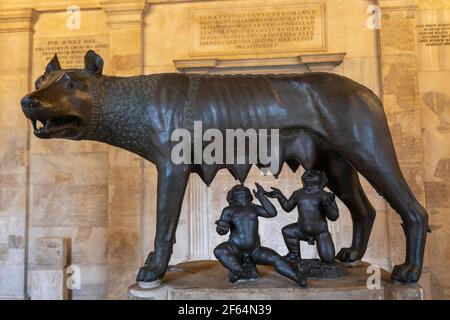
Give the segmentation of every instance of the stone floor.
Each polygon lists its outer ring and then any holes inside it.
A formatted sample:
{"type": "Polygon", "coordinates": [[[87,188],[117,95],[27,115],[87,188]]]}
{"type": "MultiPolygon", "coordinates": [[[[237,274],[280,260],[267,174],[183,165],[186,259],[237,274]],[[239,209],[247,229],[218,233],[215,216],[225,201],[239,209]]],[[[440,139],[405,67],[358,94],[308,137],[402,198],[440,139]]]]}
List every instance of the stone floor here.
{"type": "Polygon", "coordinates": [[[394,300],[423,300],[423,289],[418,285],[392,284],[388,282],[389,275],[386,271],[381,271],[381,288],[369,290],[366,286],[369,275],[367,271],[368,264],[364,263],[357,267],[348,268],[348,275],[333,279],[308,279],[308,288],[304,289],[299,287],[293,282],[279,275],[271,267],[257,266],[261,277],[257,280],[232,284],[227,279],[228,272],[216,261],[196,261],[183,263],[170,268],[160,286],[152,289],[145,289],[136,284],[129,287],[129,294],[131,299],[191,300],[196,299],[202,300],[206,299],[243,300],[262,300],[266,299],[281,300],[394,300]]]}

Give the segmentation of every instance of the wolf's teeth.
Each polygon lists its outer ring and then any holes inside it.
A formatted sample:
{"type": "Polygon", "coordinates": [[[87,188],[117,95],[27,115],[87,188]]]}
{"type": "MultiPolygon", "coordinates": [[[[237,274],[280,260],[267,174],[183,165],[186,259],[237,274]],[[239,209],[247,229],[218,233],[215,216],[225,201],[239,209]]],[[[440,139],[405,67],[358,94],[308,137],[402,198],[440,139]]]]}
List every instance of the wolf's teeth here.
{"type": "Polygon", "coordinates": [[[37,120],[37,128],[39,131],[44,128],[44,124],[39,120],[37,120]]]}

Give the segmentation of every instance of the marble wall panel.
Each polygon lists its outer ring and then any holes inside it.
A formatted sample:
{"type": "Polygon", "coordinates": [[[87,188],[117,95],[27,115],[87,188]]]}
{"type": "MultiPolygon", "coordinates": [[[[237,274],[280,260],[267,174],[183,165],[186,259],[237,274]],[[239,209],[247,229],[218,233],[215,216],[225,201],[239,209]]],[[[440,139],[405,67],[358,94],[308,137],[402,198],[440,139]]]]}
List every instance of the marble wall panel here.
{"type": "MultiPolygon", "coordinates": [[[[107,145],[94,142],[77,142],[66,140],[41,140],[31,135],[30,144],[30,253],[33,253],[35,239],[44,236],[54,236],[68,238],[70,242],[69,257],[71,263],[82,268],[82,289],[73,290],[70,296],[75,299],[86,297],[106,298],[107,274],[106,246],[108,234],[108,187],[109,177],[108,173],[109,149],[107,145]],[[88,282],[84,281],[91,269],[95,269],[98,280],[88,282]]],[[[86,39],[99,39],[107,44],[109,31],[106,20],[106,14],[100,10],[82,10],[80,28],[67,29],[67,20],[69,16],[65,11],[44,12],[39,14],[35,22],[33,39],[34,45],[33,58],[32,81],[42,74],[48,59],[46,53],[39,51],[45,41],[63,41],[68,39],[84,41],[86,39]]],[[[73,64],[67,65],[67,53],[59,51],[63,67],[81,67],[83,62],[75,51],[70,55],[79,58],[73,59],[73,64]]],[[[100,52],[107,63],[107,47],[98,48],[93,44],[87,44],[100,52]]],[[[110,65],[105,62],[105,73],[110,65]]],[[[54,51],[62,50],[55,46],[54,51]]],[[[32,260],[29,267],[33,268],[32,260]]]]}
{"type": "Polygon", "coordinates": [[[27,195],[27,171],[28,161],[27,138],[27,122],[21,114],[20,99],[28,90],[29,57],[30,49],[30,31],[31,10],[20,10],[16,11],[0,12],[0,58],[3,62],[0,68],[0,173],[0,218],[1,224],[0,233],[0,297],[8,297],[18,299],[27,298],[26,285],[27,240],[27,222],[28,218],[27,195]]]}
{"type": "MultiPolygon", "coordinates": [[[[446,119],[450,118],[450,105],[447,100],[448,90],[447,80],[450,76],[450,72],[444,68],[440,71],[431,71],[427,68],[419,73],[420,100],[424,145],[424,179],[426,206],[430,214],[430,224],[433,231],[429,238],[429,250],[431,277],[433,297],[439,299],[447,299],[450,291],[449,271],[442,267],[448,263],[450,248],[449,238],[450,222],[450,177],[449,173],[450,145],[450,131],[446,119]]],[[[439,59],[444,59],[444,56],[439,56],[439,59]]]]}

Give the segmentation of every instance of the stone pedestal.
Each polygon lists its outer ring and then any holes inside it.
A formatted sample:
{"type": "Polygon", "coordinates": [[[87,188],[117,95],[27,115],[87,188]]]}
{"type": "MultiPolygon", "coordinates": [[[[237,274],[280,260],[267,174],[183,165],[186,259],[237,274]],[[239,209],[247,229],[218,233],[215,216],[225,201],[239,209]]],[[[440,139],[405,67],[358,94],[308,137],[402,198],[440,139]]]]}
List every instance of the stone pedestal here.
{"type": "Polygon", "coordinates": [[[66,284],[67,278],[66,270],[68,258],[68,243],[66,239],[58,238],[43,237],[35,240],[35,245],[36,249],[32,257],[31,284],[30,282],[31,298],[33,300],[67,300],[69,297],[69,292],[66,284]]]}
{"type": "Polygon", "coordinates": [[[48,269],[36,269],[31,271],[32,278],[31,279],[31,284],[32,300],[68,300],[69,295],[65,283],[67,280],[65,269],[56,269],[52,270],[48,269]]]}
{"type": "Polygon", "coordinates": [[[308,279],[308,288],[302,289],[293,282],[279,275],[270,267],[258,266],[258,270],[261,276],[258,280],[233,284],[227,281],[228,272],[216,261],[197,261],[183,263],[169,269],[161,286],[151,289],[145,289],[136,284],[129,287],[129,294],[131,299],[146,300],[260,300],[268,299],[279,300],[419,300],[423,299],[423,289],[418,285],[393,285],[388,282],[389,275],[386,271],[381,271],[381,282],[380,289],[367,289],[367,279],[371,276],[367,272],[368,264],[364,263],[357,267],[349,268],[348,275],[333,279],[308,279]]]}

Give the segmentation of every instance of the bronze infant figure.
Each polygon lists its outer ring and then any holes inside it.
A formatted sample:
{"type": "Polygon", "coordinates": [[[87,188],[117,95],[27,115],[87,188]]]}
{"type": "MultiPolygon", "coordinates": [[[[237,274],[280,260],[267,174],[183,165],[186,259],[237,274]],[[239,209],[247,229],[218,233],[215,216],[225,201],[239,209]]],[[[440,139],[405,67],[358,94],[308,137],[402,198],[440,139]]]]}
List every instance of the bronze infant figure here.
{"type": "Polygon", "coordinates": [[[327,218],[332,221],[336,221],[339,216],[339,211],[336,203],[334,194],[323,190],[327,183],[327,179],[326,174],[322,171],[314,169],[303,172],[302,178],[303,188],[295,191],[288,200],[278,188],[272,188],[272,192],[264,192],[267,196],[278,199],[281,206],[285,211],[290,212],[297,207],[298,211],[298,222],[285,226],[282,230],[284,240],[289,252],[286,257],[290,261],[301,263],[301,257],[299,241],[306,241],[311,245],[317,244],[317,249],[320,259],[326,264],[332,264],[335,259],[335,249],[333,241],[327,225],[327,218]]]}
{"type": "Polygon", "coordinates": [[[297,271],[290,263],[273,250],[269,248],[261,246],[258,230],[258,217],[272,218],[276,216],[277,212],[274,206],[265,196],[263,188],[257,183],[257,191],[253,190],[254,195],[260,201],[261,206],[252,203],[253,198],[249,189],[242,185],[236,185],[228,192],[227,199],[229,206],[224,209],[220,219],[216,221],[217,227],[217,231],[220,235],[224,235],[230,232],[229,240],[220,244],[215,248],[214,253],[217,259],[230,271],[229,280],[233,283],[239,280],[246,279],[255,279],[258,275],[254,264],[270,265],[274,267],[278,273],[296,282],[300,287],[306,287],[306,272],[301,268],[297,271]]]}

